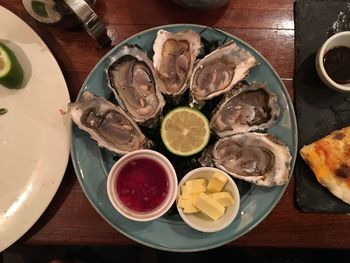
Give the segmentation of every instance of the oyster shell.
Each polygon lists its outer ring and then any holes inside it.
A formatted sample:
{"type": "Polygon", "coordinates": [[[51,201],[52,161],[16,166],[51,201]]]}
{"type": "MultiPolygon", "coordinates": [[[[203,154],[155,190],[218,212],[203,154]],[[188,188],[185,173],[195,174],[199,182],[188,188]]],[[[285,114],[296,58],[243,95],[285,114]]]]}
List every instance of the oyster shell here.
{"type": "Polygon", "coordinates": [[[129,46],[125,45],[114,55],[109,57],[106,67],[106,73],[109,87],[113,92],[120,106],[131,115],[132,118],[138,123],[146,125],[152,125],[158,118],[165,104],[164,100],[155,77],[155,73],[152,62],[147,56],[145,52],[136,46],[129,46]]]}
{"type": "Polygon", "coordinates": [[[277,103],[277,96],[267,88],[265,83],[254,82],[253,84],[238,84],[235,89],[226,93],[220,104],[216,108],[210,122],[211,129],[220,137],[231,135],[238,133],[261,130],[271,127],[278,118],[280,110],[277,103]]]}
{"type": "Polygon", "coordinates": [[[231,41],[219,47],[215,50],[196,63],[190,81],[190,90],[192,98],[195,103],[211,99],[228,91],[233,88],[236,84],[247,76],[251,68],[255,66],[257,63],[256,59],[248,52],[238,46],[235,42],[231,41]]]}
{"type": "Polygon", "coordinates": [[[97,142],[99,146],[107,149],[121,155],[136,150],[150,147],[151,143],[149,139],[147,139],[130,116],[123,111],[120,107],[106,100],[105,98],[96,96],[92,92],[85,91],[77,102],[70,103],[68,109],[74,123],[81,129],[89,133],[93,139],[97,142]]]}
{"type": "Polygon", "coordinates": [[[199,34],[190,30],[181,31],[176,33],[169,32],[162,29],[158,31],[153,47],[154,52],[153,61],[157,77],[159,79],[160,89],[163,94],[173,97],[179,96],[185,91],[194,66],[195,60],[201,48],[201,43],[199,34]]]}
{"type": "Polygon", "coordinates": [[[291,158],[289,148],[275,137],[269,134],[251,133],[242,133],[227,137],[222,138],[216,142],[211,152],[214,163],[216,167],[225,171],[234,177],[259,185],[264,186],[282,185],[288,182],[291,158]]]}

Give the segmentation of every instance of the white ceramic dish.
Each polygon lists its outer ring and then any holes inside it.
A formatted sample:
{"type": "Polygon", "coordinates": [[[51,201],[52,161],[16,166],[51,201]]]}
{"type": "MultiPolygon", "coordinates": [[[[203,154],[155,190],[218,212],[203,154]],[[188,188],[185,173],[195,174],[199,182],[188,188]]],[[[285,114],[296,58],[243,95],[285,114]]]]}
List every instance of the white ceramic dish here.
{"type": "Polygon", "coordinates": [[[319,76],[324,83],[329,87],[337,91],[346,92],[350,92],[350,83],[346,84],[341,84],[337,83],[330,78],[325,69],[324,66],[323,60],[325,55],[329,50],[338,46],[345,46],[350,48],[350,31],[345,31],[336,34],[327,39],[324,43],[320,48],[316,56],[316,68],[319,76]]]}
{"type": "Polygon", "coordinates": [[[178,182],[175,170],[169,160],[164,156],[158,152],[151,150],[137,150],[125,155],[118,160],[113,166],[109,173],[107,181],[107,191],[109,199],[115,209],[125,217],[135,221],[150,221],[160,217],[166,213],[170,208],[174,202],[176,198],[178,190],[178,182]],[[167,176],[168,186],[168,193],[165,199],[160,206],[153,210],[148,212],[139,212],[129,209],[127,206],[123,205],[118,196],[116,189],[116,182],[119,174],[123,167],[134,160],[140,158],[148,158],[155,161],[163,167],[166,172],[167,176]]]}
{"type": "Polygon", "coordinates": [[[231,177],[221,170],[216,168],[208,167],[202,167],[193,170],[186,174],[179,183],[178,194],[179,197],[181,187],[186,181],[199,178],[205,178],[208,182],[214,173],[218,171],[224,174],[228,179],[228,180],[222,191],[226,191],[230,193],[235,201],[234,205],[227,207],[224,215],[215,221],[211,219],[207,216],[200,212],[195,213],[191,214],[185,214],[182,209],[177,205],[178,212],[184,221],[192,228],[202,232],[216,232],[222,230],[231,224],[236,217],[239,210],[240,204],[240,196],[239,191],[235,183],[231,177]]]}
{"type": "Polygon", "coordinates": [[[70,100],[66,84],[62,73],[54,57],[46,45],[32,29],[23,21],[5,8],[0,7],[0,39],[10,47],[15,53],[24,70],[24,87],[19,90],[11,90],[0,86],[0,108],[7,108],[8,112],[0,117],[0,253],[18,239],[32,226],[45,210],[55,194],[64,175],[69,156],[71,129],[69,116],[61,113],[61,110],[66,111],[70,100]]]}

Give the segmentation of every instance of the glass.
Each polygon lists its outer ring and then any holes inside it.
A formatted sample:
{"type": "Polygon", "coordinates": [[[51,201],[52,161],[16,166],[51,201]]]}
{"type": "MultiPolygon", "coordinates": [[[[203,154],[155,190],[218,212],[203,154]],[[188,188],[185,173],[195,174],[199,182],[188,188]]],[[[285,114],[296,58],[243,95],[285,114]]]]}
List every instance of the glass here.
{"type": "Polygon", "coordinates": [[[103,47],[107,47],[111,44],[111,40],[107,35],[106,29],[103,23],[99,19],[93,10],[96,0],[21,0],[25,8],[30,15],[39,22],[64,29],[66,29],[82,25],[87,32],[103,47]]]}

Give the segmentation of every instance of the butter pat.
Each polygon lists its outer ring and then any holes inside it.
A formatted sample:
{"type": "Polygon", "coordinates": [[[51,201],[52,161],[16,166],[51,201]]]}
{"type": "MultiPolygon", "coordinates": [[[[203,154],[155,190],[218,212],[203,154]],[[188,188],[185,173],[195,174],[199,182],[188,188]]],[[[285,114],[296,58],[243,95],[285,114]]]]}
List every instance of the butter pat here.
{"type": "Polygon", "coordinates": [[[225,207],[221,205],[216,201],[212,198],[210,198],[207,194],[203,193],[201,193],[194,203],[194,206],[208,216],[214,220],[216,220],[225,214],[225,207]]]}
{"type": "Polygon", "coordinates": [[[203,192],[205,192],[207,188],[207,183],[205,179],[203,178],[199,178],[201,179],[195,179],[187,181],[185,185],[186,185],[186,191],[191,194],[197,194],[203,192]]]}
{"type": "Polygon", "coordinates": [[[227,178],[223,173],[219,172],[215,172],[211,179],[210,180],[207,187],[208,191],[213,192],[219,192],[222,190],[226,183],[228,179],[227,178]]]}
{"type": "Polygon", "coordinates": [[[180,194],[178,201],[178,206],[182,208],[183,208],[184,213],[195,213],[199,211],[193,204],[194,202],[194,200],[196,200],[198,196],[193,196],[190,198],[186,199],[181,195],[180,194]]]}
{"type": "Polygon", "coordinates": [[[204,192],[206,191],[206,187],[207,183],[205,179],[193,179],[195,180],[190,180],[185,183],[185,184],[181,186],[181,192],[183,196],[184,199],[190,199],[192,196],[197,195],[197,197],[199,193],[204,192]]]}
{"type": "Polygon", "coordinates": [[[213,193],[209,195],[212,198],[220,204],[225,207],[226,207],[230,206],[234,204],[234,200],[231,195],[230,193],[226,192],[220,192],[218,193],[213,193]]]}

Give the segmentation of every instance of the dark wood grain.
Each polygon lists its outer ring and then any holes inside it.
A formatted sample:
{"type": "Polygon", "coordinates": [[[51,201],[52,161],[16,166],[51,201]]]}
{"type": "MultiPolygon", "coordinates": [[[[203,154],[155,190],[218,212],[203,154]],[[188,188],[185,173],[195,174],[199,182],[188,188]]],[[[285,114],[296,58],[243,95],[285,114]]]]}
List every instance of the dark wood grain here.
{"type": "MultiPolygon", "coordinates": [[[[175,23],[193,23],[217,27],[242,39],[259,51],[271,64],[282,78],[288,90],[289,94],[293,99],[294,34],[293,11],[293,0],[232,0],[227,7],[205,12],[189,10],[179,7],[169,0],[150,0],[146,1],[132,0],[98,0],[95,10],[107,26],[109,34],[114,38],[114,45],[140,31],[156,26],[175,23]]],[[[56,195],[48,208],[37,222],[18,243],[36,244],[95,245],[135,245],[136,243],[118,232],[105,222],[89,203],[77,180],[71,163],[69,163],[64,179],[56,195]]],[[[303,214],[295,206],[295,182],[293,177],[282,199],[264,221],[247,234],[229,244],[229,246],[286,247],[350,248],[350,239],[349,220],[347,215],[322,214],[303,214]]],[[[38,24],[24,10],[20,1],[12,0],[0,0],[0,4],[15,13],[28,23],[41,37],[45,41],[57,60],[64,74],[72,100],[74,100],[85,79],[94,66],[111,48],[103,49],[99,48],[94,40],[81,30],[62,30],[38,24]]]]}

